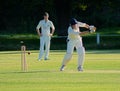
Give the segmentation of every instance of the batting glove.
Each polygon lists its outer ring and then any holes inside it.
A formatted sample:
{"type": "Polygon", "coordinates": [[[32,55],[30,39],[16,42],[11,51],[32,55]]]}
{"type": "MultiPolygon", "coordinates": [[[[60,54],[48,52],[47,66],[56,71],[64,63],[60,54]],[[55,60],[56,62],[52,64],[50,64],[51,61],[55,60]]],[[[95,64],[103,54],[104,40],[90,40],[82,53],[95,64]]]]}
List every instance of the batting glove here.
{"type": "Polygon", "coordinates": [[[94,25],[90,25],[89,27],[89,31],[90,33],[94,33],[96,31],[96,27],[94,25]]]}

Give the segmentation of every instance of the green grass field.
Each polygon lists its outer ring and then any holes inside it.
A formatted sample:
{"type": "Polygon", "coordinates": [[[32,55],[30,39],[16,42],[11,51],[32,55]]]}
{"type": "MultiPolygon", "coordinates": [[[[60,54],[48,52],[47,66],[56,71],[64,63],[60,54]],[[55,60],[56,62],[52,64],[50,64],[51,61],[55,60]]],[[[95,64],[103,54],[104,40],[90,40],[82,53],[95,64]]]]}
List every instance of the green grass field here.
{"type": "Polygon", "coordinates": [[[77,54],[78,53],[74,52],[72,60],[70,61],[65,70],[66,71],[60,72],[59,69],[61,65],[61,62],[65,53],[64,51],[51,51],[50,56],[50,60],[46,61],[42,61],[38,62],[37,60],[38,52],[36,51],[31,51],[31,55],[26,55],[27,59],[28,67],[28,71],[26,72],[22,72],[21,69],[21,64],[20,51],[14,51],[0,52],[0,91],[120,91],[120,50],[111,50],[107,51],[86,51],[86,57],[84,65],[84,72],[78,72],[77,69],[77,54]]]}

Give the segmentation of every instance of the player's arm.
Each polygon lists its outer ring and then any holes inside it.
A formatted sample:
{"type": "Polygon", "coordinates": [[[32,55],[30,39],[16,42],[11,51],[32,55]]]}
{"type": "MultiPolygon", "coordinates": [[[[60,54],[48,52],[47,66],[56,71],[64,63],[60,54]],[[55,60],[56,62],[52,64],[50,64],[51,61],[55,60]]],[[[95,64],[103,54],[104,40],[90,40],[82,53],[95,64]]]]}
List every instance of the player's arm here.
{"type": "Polygon", "coordinates": [[[41,24],[41,23],[40,21],[36,28],[37,33],[40,37],[41,36],[43,35],[41,34],[39,28],[40,30],[41,24]]]}
{"type": "Polygon", "coordinates": [[[41,35],[41,34],[39,30],[39,29],[36,28],[37,33],[40,37],[41,35]]]}
{"type": "Polygon", "coordinates": [[[96,27],[92,25],[88,27],[88,26],[85,27],[89,30],[81,32],[80,31],[80,35],[84,35],[90,33],[94,33],[96,31],[96,27]]]}
{"type": "Polygon", "coordinates": [[[55,29],[53,27],[50,35],[53,36],[55,29]]]}
{"type": "Polygon", "coordinates": [[[80,32],[80,35],[84,35],[90,33],[94,33],[96,31],[96,27],[92,25],[91,26],[85,23],[79,22],[78,21],[78,25],[79,27],[83,27],[89,30],[87,31],[80,32]]]}
{"type": "Polygon", "coordinates": [[[79,22],[78,21],[78,26],[81,27],[83,27],[89,29],[89,25],[85,23],[79,22]]]}
{"type": "Polygon", "coordinates": [[[53,36],[55,29],[55,28],[52,22],[51,23],[51,31],[50,36],[53,36]]]}
{"type": "Polygon", "coordinates": [[[85,35],[91,33],[88,31],[87,31],[80,32],[80,35],[85,35]]]}

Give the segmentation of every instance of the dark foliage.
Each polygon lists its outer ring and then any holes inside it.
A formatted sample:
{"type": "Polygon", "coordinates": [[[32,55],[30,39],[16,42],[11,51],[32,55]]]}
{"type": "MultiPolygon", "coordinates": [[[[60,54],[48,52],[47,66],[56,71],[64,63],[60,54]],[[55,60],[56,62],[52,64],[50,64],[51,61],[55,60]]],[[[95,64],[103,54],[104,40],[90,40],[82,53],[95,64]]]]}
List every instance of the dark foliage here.
{"type": "Polygon", "coordinates": [[[43,18],[43,12],[47,11],[50,15],[50,21],[51,19],[56,27],[56,34],[59,35],[66,35],[67,31],[67,27],[69,26],[69,19],[72,17],[74,17],[83,22],[85,22],[89,24],[93,24],[99,28],[106,27],[113,27],[120,26],[120,0],[0,0],[0,33],[35,33],[35,29],[37,24],[39,21],[39,20],[43,18]]]}

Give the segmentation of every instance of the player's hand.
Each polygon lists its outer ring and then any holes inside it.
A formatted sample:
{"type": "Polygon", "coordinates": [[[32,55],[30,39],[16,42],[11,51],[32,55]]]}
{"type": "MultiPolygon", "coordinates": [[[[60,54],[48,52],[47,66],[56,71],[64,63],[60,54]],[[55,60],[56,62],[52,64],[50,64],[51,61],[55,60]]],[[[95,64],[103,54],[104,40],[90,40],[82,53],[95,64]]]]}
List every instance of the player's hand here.
{"type": "Polygon", "coordinates": [[[87,24],[84,26],[88,29],[89,29],[89,25],[87,24]]]}
{"type": "Polygon", "coordinates": [[[50,36],[52,37],[53,35],[51,32],[50,36]]]}
{"type": "Polygon", "coordinates": [[[42,34],[39,34],[40,37],[42,37],[42,34]]]}

